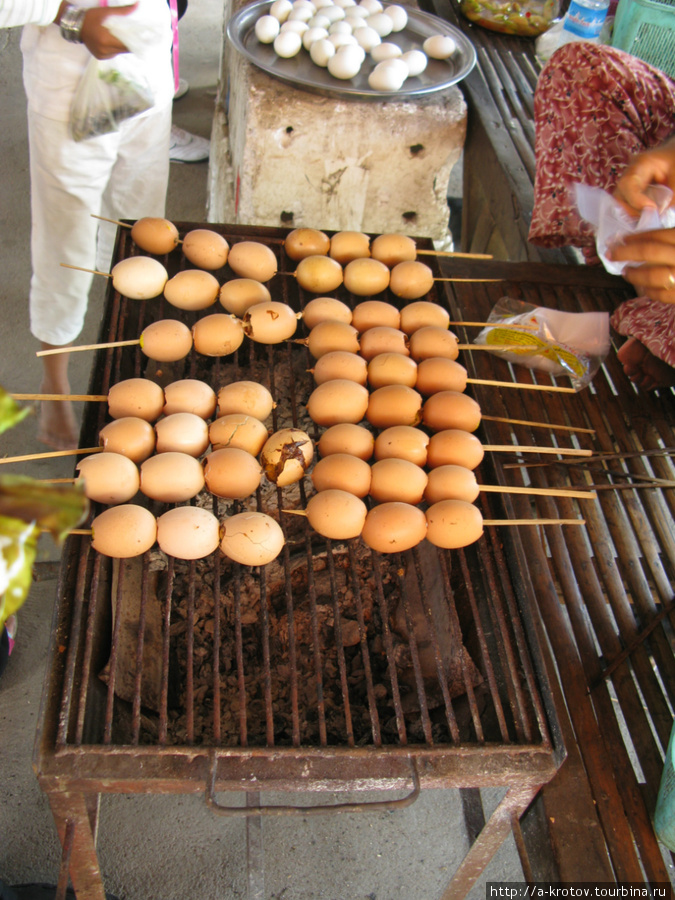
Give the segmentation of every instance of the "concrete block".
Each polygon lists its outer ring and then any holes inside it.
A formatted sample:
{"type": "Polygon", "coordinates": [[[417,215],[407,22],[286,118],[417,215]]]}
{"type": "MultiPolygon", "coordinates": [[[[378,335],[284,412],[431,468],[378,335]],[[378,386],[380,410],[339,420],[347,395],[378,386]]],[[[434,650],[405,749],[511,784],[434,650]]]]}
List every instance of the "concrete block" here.
{"type": "Polygon", "coordinates": [[[209,218],[241,224],[402,233],[444,240],[448,234],[447,188],[452,168],[460,157],[465,138],[467,110],[461,91],[456,86],[421,98],[385,101],[353,99],[338,95],[315,94],[270,77],[228,45],[224,48],[221,88],[221,113],[215,117],[210,186],[209,218]]]}

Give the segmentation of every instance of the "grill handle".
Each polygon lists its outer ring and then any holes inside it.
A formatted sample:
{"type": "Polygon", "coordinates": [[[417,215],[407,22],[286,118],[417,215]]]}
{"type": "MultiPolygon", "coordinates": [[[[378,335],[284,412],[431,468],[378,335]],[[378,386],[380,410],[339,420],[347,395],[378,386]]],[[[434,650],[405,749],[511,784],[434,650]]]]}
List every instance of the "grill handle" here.
{"type": "Polygon", "coordinates": [[[359,803],[355,802],[326,805],[301,806],[285,805],[265,805],[237,807],[228,807],[217,802],[215,792],[218,759],[217,752],[212,752],[210,773],[205,792],[206,805],[219,815],[231,817],[248,817],[264,815],[270,816],[295,815],[307,816],[343,812],[365,812],[388,811],[409,806],[417,799],[420,793],[420,784],[416,761],[410,758],[412,789],[405,797],[396,800],[374,801],[359,803]]]}

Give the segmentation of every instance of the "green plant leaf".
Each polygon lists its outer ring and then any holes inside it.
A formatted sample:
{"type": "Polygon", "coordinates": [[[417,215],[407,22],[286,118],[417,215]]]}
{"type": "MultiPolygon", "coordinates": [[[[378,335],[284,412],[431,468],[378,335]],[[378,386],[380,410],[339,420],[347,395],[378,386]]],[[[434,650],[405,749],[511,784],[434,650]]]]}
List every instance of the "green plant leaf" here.
{"type": "Polygon", "coordinates": [[[13,427],[31,413],[31,407],[22,407],[0,386],[0,434],[13,427]]]}
{"type": "Polygon", "coordinates": [[[6,619],[20,608],[27,596],[32,582],[32,567],[35,559],[40,528],[36,523],[0,516],[0,629],[4,626],[6,619]]]}

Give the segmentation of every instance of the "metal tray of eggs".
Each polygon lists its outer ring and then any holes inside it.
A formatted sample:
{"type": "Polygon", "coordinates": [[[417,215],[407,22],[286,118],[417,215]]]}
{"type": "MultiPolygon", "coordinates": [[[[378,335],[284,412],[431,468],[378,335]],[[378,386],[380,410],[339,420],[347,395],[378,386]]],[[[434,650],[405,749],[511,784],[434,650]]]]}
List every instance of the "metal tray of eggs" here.
{"type": "Polygon", "coordinates": [[[398,100],[425,96],[451,87],[466,77],[475,65],[476,55],[473,45],[461,31],[442,19],[415,9],[394,4],[382,4],[377,0],[360,0],[358,6],[351,0],[338,0],[338,4],[325,5],[309,4],[308,0],[263,0],[244,7],[229,20],[226,33],[231,44],[253,64],[275,78],[313,92],[362,100],[379,99],[398,100]],[[361,40],[350,50],[340,46],[340,35],[361,40]],[[361,48],[363,58],[356,72],[353,57],[357,47],[361,48]],[[322,28],[327,34],[310,41],[310,32],[322,28]],[[390,18],[394,28],[388,33],[380,24],[390,18]],[[324,45],[327,40],[337,47],[332,59],[328,59],[331,50],[324,45]],[[398,50],[408,66],[407,78],[402,68],[398,50]],[[379,41],[371,35],[375,30],[379,41]],[[395,55],[392,60],[387,51],[395,55]]]}

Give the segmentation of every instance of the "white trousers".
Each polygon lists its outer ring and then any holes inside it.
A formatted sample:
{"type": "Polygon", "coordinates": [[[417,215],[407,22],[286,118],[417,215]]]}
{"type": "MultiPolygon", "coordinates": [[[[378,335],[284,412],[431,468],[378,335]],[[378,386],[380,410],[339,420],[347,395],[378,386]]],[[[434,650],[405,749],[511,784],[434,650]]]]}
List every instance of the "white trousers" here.
{"type": "Polygon", "coordinates": [[[30,296],[30,330],[38,340],[55,345],[63,345],[76,339],[83,326],[93,275],[63,267],[61,263],[108,272],[116,226],[101,222],[94,215],[116,219],[164,216],[169,167],[169,143],[172,109],[170,104],[125,121],[118,132],[75,143],[68,134],[68,123],[50,119],[28,110],[32,229],[31,234],[32,274],[30,296]],[[97,235],[99,231],[99,252],[97,261],[97,235]]]}

